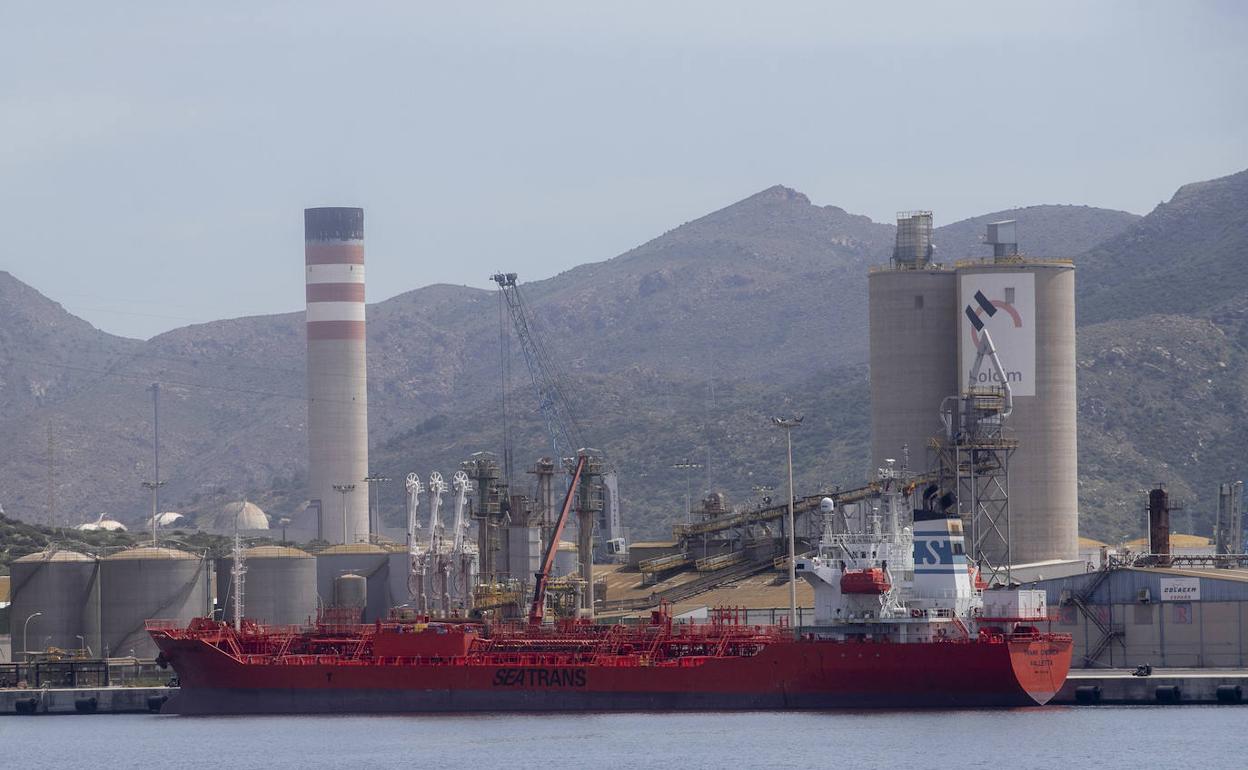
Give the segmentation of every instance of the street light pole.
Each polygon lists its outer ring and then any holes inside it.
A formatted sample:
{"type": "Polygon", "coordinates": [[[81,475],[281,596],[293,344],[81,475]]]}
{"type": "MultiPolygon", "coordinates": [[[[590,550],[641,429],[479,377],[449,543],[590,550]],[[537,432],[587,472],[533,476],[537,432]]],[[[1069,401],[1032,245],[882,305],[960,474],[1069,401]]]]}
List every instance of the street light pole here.
{"type": "Polygon", "coordinates": [[[152,541],[154,547],[157,542],[158,500],[158,489],[167,483],[158,480],[156,481],[145,481],[141,482],[142,487],[151,491],[152,495],[152,541]]]}
{"type": "Polygon", "coordinates": [[[369,526],[372,534],[381,535],[381,529],[379,490],[378,485],[392,480],[382,474],[370,472],[363,480],[369,487],[370,492],[369,499],[369,526]],[[374,514],[376,519],[374,526],[374,514]]]}
{"type": "Polygon", "coordinates": [[[342,496],[342,543],[347,545],[347,526],[348,494],[354,490],[356,485],[352,483],[345,483],[343,484],[334,484],[333,489],[339,492],[342,496]]]}
{"type": "Polygon", "coordinates": [[[27,634],[29,622],[35,617],[41,616],[44,613],[40,612],[35,612],[27,616],[23,625],[23,649],[25,660],[28,663],[30,659],[30,652],[28,648],[28,639],[27,634]]]}
{"type": "Polygon", "coordinates": [[[684,469],[686,477],[686,523],[692,523],[691,506],[691,490],[690,471],[693,469],[703,468],[702,464],[690,462],[687,458],[680,462],[672,465],[672,469],[684,469]]]}
{"type": "Polygon", "coordinates": [[[795,526],[793,470],[791,432],[793,428],[798,427],[802,421],[802,415],[791,418],[772,417],[773,424],[785,431],[787,451],[788,489],[788,513],[787,518],[788,540],[788,569],[790,604],[790,629],[795,630],[798,624],[797,617],[795,554],[795,526]]]}

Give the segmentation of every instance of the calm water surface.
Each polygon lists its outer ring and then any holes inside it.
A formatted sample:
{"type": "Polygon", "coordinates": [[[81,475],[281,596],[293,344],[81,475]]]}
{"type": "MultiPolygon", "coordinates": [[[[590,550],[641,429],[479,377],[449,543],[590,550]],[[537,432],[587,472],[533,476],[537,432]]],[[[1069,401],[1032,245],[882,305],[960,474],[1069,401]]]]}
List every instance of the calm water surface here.
{"type": "Polygon", "coordinates": [[[221,768],[232,770],[279,768],[444,769],[660,768],[671,770],[759,768],[852,769],[996,768],[1000,770],[1183,767],[1198,769],[1248,767],[1248,707],[1185,706],[937,712],[841,712],[467,716],[219,717],[215,718],[135,715],[0,717],[0,768],[221,768]]]}

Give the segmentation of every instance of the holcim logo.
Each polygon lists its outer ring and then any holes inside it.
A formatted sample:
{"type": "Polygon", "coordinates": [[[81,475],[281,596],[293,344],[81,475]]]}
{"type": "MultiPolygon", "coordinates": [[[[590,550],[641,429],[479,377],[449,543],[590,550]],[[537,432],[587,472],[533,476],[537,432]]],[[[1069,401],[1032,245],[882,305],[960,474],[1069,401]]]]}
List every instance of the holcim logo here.
{"type": "MultiPolygon", "coordinates": [[[[960,276],[960,297],[965,318],[970,327],[966,336],[959,327],[959,358],[964,377],[968,375],[984,336],[983,331],[991,324],[992,341],[1005,368],[1005,377],[1015,397],[1035,396],[1036,371],[1034,278],[1028,273],[1007,273],[966,275],[960,276]]],[[[975,384],[985,386],[1002,384],[994,367],[981,368],[975,384]]]]}
{"type": "MultiPolygon", "coordinates": [[[[1014,328],[1022,328],[1023,320],[1020,313],[1012,304],[1002,300],[990,300],[980,291],[976,291],[973,297],[974,303],[967,305],[964,311],[971,324],[970,334],[974,348],[978,350],[980,343],[980,333],[985,327],[983,316],[993,317],[1000,310],[1012,318],[1014,328]]],[[[979,372],[979,382],[986,383],[998,381],[1001,377],[994,371],[990,369],[979,372]]],[[[1014,370],[1006,370],[1005,375],[1008,382],[1018,382],[1022,380],[1022,372],[1014,370]]]]}
{"type": "Polygon", "coordinates": [[[965,311],[972,325],[970,332],[972,342],[977,350],[979,343],[979,331],[983,329],[985,325],[981,316],[986,315],[991,318],[998,311],[1003,311],[1012,318],[1014,328],[1023,328],[1023,320],[1021,315],[1014,305],[1003,300],[988,300],[981,291],[977,291],[974,296],[977,307],[968,305],[965,311]]]}

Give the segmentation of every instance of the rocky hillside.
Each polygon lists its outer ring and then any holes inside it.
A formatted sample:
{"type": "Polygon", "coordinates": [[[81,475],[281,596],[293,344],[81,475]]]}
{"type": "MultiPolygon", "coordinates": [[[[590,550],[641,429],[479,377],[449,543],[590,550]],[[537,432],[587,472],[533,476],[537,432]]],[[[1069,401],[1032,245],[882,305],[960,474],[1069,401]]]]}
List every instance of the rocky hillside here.
{"type": "Polygon", "coordinates": [[[1080,261],[1080,318],[1083,323],[1170,313],[1191,314],[1208,317],[1226,308],[1239,307],[1248,293],[1248,272],[1243,270],[1243,255],[1248,236],[1248,170],[1227,177],[1186,185],[1142,220],[1088,252],[1080,261]]]}
{"type": "Polygon", "coordinates": [[[1108,534],[1142,526],[1141,488],[1155,482],[1168,483],[1176,503],[1184,507],[1176,527],[1205,534],[1211,532],[1218,483],[1243,478],[1246,469],[1241,437],[1248,428],[1248,284],[1240,264],[1248,244],[1248,175],[1247,171],[1223,178],[1184,186],[1166,204],[1079,258],[1079,354],[1081,505],[1091,513],[1088,530],[1108,534]]]}
{"type": "MultiPolygon", "coordinates": [[[[683,514],[685,476],[669,466],[687,456],[709,466],[690,480],[695,497],[709,484],[741,503],[782,479],[779,438],[766,419],[773,413],[804,412],[808,422],[795,436],[799,483],[805,487],[859,484],[868,474],[865,350],[866,268],[889,259],[894,228],[831,206],[815,206],[799,192],[775,186],[672,231],[617,257],[523,286],[540,328],[574,383],[587,435],[620,465],[628,521],[639,536],[655,536],[683,514]]],[[[306,454],[302,314],[226,320],[182,328],[145,342],[101,338],[83,377],[0,421],[9,442],[0,448],[0,500],[12,515],[44,521],[47,495],[46,431],[50,422],[57,438],[56,519],[79,521],[102,509],[133,522],[147,510],[139,481],[150,476],[150,382],[162,382],[162,475],[170,481],[161,507],[197,511],[245,495],[275,513],[290,513],[300,500],[306,454]]],[[[397,479],[411,469],[448,471],[471,452],[499,447],[499,302],[492,291],[431,285],[368,307],[373,467],[397,479]]],[[[1186,469],[1155,435],[1142,430],[1113,366],[1127,367],[1134,377],[1153,348],[1177,341],[1145,336],[1140,328],[1092,330],[1081,352],[1081,407],[1085,412],[1085,529],[1103,536],[1127,529],[1128,518],[1114,506],[1168,468],[1186,469]]],[[[1122,212],[1074,206],[1038,206],[990,214],[939,228],[934,237],[943,259],[984,253],[976,244],[984,221],[1018,218],[1025,252],[1046,255],[1080,254],[1154,223],[1122,212]]],[[[514,360],[512,385],[518,469],[547,449],[522,362],[514,360]]],[[[1227,347],[1184,351],[1183,361],[1235,366],[1231,322],[1219,322],[1227,347]]],[[[388,517],[398,520],[401,497],[396,484],[382,498],[388,517]]],[[[0,370],[7,379],[24,375],[16,359],[0,370]]],[[[1201,489],[1201,477],[1182,469],[1182,482],[1201,489]]],[[[1215,397],[1204,397],[1184,416],[1192,418],[1215,397]]],[[[1193,318],[1175,314],[1175,333],[1193,318]]]]}

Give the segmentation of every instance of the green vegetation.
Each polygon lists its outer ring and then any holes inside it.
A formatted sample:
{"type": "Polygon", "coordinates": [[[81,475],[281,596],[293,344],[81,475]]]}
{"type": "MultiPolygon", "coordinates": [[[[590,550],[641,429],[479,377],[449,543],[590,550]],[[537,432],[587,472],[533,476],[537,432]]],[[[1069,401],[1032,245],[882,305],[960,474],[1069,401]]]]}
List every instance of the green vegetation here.
{"type": "Polygon", "coordinates": [[[11,562],[26,555],[43,551],[52,546],[92,553],[129,546],[135,543],[135,537],[128,532],[82,531],[75,529],[55,529],[43,526],[29,524],[0,514],[0,574],[9,574],[11,562]]]}
{"type": "MultiPolygon", "coordinates": [[[[10,564],[16,559],[54,547],[94,554],[102,554],[137,545],[150,544],[150,538],[141,533],[129,532],[83,531],[75,529],[57,529],[25,523],[0,514],[0,574],[10,574],[10,564]]],[[[213,558],[228,556],[233,546],[233,537],[194,531],[174,530],[160,533],[160,545],[208,555],[213,558]]],[[[245,539],[246,546],[280,544],[277,539],[260,537],[245,539]]]]}

